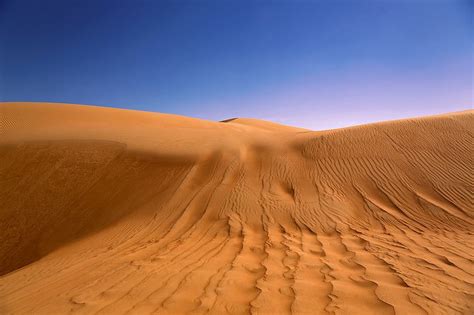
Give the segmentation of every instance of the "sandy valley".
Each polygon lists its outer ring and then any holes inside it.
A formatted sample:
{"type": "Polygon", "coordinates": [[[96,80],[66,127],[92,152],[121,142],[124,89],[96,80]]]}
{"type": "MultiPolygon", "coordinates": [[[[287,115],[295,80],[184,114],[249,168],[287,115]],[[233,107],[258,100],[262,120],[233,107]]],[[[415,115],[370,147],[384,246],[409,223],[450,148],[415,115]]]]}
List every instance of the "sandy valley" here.
{"type": "Polygon", "coordinates": [[[0,103],[0,314],[7,314],[334,314],[468,314],[474,312],[473,111],[386,122],[326,131],[312,131],[251,119],[234,119],[216,122],[171,115],[89,106],[40,103],[0,103]]]}

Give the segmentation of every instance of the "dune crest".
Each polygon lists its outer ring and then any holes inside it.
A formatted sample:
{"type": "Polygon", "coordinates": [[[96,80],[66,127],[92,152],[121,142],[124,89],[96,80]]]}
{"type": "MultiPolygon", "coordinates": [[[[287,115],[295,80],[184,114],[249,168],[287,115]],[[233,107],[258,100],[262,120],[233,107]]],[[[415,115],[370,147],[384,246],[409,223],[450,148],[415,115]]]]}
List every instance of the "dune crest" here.
{"type": "Polygon", "coordinates": [[[0,103],[0,296],[0,313],[31,314],[81,313],[88,314],[248,314],[466,314],[474,312],[473,145],[473,111],[316,132],[249,119],[232,119],[225,122],[214,122],[178,116],[89,106],[41,103],[0,103]]]}

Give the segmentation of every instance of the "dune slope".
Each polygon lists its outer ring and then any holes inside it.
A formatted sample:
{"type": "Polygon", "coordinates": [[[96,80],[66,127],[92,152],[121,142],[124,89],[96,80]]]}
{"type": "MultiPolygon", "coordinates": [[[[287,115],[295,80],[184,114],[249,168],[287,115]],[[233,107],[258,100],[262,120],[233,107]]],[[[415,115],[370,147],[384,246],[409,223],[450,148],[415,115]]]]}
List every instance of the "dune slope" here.
{"type": "Polygon", "coordinates": [[[248,314],[466,314],[474,312],[473,163],[473,111],[316,132],[250,119],[234,119],[223,122],[213,122],[177,116],[88,106],[59,104],[1,103],[0,111],[0,313],[29,314],[122,314],[248,314]]]}

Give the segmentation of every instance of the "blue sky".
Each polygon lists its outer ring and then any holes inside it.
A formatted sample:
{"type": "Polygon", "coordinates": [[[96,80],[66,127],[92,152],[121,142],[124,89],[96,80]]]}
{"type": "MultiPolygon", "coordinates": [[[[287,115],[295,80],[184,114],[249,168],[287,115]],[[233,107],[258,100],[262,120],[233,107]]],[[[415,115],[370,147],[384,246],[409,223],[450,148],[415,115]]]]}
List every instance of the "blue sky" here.
{"type": "Polygon", "coordinates": [[[473,106],[473,7],[470,1],[443,0],[277,1],[246,1],[56,0],[0,0],[0,101],[44,101],[89,104],[172,113],[215,120],[237,117],[254,117],[314,129],[325,129],[382,120],[463,110],[473,106]]]}

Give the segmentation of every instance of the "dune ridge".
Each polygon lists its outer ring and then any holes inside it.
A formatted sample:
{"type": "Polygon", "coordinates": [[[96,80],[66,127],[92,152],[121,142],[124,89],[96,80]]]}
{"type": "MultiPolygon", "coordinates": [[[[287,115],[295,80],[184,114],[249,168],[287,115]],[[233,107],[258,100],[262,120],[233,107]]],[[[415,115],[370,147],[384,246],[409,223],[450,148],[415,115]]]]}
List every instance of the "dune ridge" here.
{"type": "Polygon", "coordinates": [[[324,131],[312,131],[250,119],[236,119],[214,122],[179,116],[81,105],[37,103],[0,103],[0,285],[0,313],[34,314],[249,314],[468,314],[474,312],[473,163],[473,111],[395,121],[324,131]]]}

